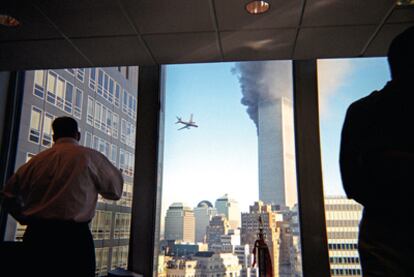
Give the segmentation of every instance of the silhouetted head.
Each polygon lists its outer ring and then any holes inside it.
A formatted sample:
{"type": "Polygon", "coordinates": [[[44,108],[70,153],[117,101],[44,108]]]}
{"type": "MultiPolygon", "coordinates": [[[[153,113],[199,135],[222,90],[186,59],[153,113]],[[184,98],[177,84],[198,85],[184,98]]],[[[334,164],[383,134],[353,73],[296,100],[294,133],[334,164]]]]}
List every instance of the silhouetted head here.
{"type": "Polygon", "coordinates": [[[78,130],[78,126],[76,120],[70,117],[59,117],[54,120],[52,124],[53,134],[53,139],[55,142],[60,138],[68,137],[73,138],[79,141],[80,139],[80,134],[78,130]]]}
{"type": "Polygon", "coordinates": [[[412,78],[414,70],[414,26],[407,29],[403,32],[395,37],[391,43],[388,52],[388,60],[390,67],[392,79],[397,79],[395,80],[403,79],[412,78]]]}

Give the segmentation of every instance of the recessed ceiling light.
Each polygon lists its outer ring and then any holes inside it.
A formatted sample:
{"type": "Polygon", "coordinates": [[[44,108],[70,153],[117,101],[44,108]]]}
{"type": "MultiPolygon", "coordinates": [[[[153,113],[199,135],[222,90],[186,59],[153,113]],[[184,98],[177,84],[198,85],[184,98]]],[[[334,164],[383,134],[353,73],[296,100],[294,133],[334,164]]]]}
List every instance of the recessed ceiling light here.
{"type": "Polygon", "coordinates": [[[410,6],[414,5],[414,0],[398,0],[397,3],[398,6],[410,6]]]}
{"type": "Polygon", "coordinates": [[[256,14],[260,14],[264,13],[268,11],[270,7],[269,3],[265,1],[252,1],[247,4],[246,5],[245,7],[248,13],[256,15],[256,14]]]}
{"type": "Polygon", "coordinates": [[[4,14],[0,14],[0,25],[2,25],[8,27],[17,27],[21,25],[21,23],[15,18],[9,15],[4,14]]]}

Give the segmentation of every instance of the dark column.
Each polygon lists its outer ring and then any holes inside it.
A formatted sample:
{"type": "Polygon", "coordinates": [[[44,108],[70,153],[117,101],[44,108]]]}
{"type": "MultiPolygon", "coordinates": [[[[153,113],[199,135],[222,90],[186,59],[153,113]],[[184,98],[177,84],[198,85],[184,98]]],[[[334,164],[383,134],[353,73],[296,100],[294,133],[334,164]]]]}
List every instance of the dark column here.
{"type": "Polygon", "coordinates": [[[159,225],[157,221],[160,211],[161,178],[162,148],[162,141],[160,144],[160,135],[163,135],[162,131],[162,119],[160,125],[161,113],[161,66],[157,65],[153,66],[143,66],[139,67],[137,126],[135,157],[135,166],[131,229],[128,266],[128,270],[150,277],[156,269],[153,255],[157,253],[158,243],[159,225]]]}
{"type": "Polygon", "coordinates": [[[302,263],[304,276],[311,277],[326,277],[330,276],[330,270],[327,243],[326,229],[324,207],[324,199],[322,177],[319,127],[317,71],[316,60],[305,60],[301,61],[293,61],[294,105],[295,138],[298,188],[300,227],[302,250],[302,263]]]}
{"type": "MultiPolygon", "coordinates": [[[[23,98],[24,72],[1,72],[0,81],[1,99],[0,108],[5,112],[1,114],[0,119],[2,122],[0,153],[0,190],[2,190],[5,183],[9,177],[13,174],[14,170],[20,123],[20,118],[23,98]]],[[[2,208],[0,211],[0,240],[3,241],[4,239],[7,220],[7,214],[2,208]]]]}

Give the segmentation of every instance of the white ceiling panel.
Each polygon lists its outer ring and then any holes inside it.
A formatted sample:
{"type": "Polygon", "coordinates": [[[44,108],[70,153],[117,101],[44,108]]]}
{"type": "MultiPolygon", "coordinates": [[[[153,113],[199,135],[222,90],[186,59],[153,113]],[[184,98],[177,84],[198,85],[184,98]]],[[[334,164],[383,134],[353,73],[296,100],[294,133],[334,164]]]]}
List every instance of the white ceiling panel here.
{"type": "Polygon", "coordinates": [[[0,70],[13,70],[49,68],[76,67],[83,65],[87,66],[88,62],[65,40],[60,40],[25,41],[5,42],[0,43],[0,70]]]}
{"type": "Polygon", "coordinates": [[[195,32],[212,31],[214,30],[214,26],[211,15],[209,1],[169,0],[160,0],[156,1],[150,0],[143,0],[139,1],[133,0],[124,0],[122,3],[130,17],[137,27],[140,33],[147,34],[177,32],[195,32]]]}
{"type": "Polygon", "coordinates": [[[291,0],[287,1],[281,0],[273,0],[269,1],[270,5],[269,11],[261,15],[250,15],[245,9],[245,4],[251,1],[242,0],[244,1],[236,0],[215,0],[216,11],[218,22],[218,27],[220,31],[247,29],[278,28],[286,28],[297,27],[299,23],[302,3],[300,0],[291,0]]]}
{"type": "Polygon", "coordinates": [[[279,59],[289,59],[292,54],[293,47],[296,31],[296,29],[276,29],[272,30],[260,30],[250,31],[228,32],[221,32],[221,39],[225,60],[256,60],[279,59]]]}
{"type": "Polygon", "coordinates": [[[158,63],[164,63],[168,64],[177,63],[205,62],[222,60],[216,37],[216,33],[212,32],[207,32],[205,33],[196,33],[174,34],[144,35],[144,39],[151,50],[153,55],[158,63]]]}
{"type": "Polygon", "coordinates": [[[359,55],[368,39],[374,32],[376,25],[366,26],[331,27],[309,28],[302,28],[299,33],[297,40],[294,57],[296,59],[326,58],[355,57],[359,55]]]}
{"type": "Polygon", "coordinates": [[[383,26],[374,39],[370,44],[366,51],[365,56],[385,56],[388,51],[388,48],[392,40],[395,36],[395,34],[398,34],[402,32],[409,27],[413,25],[411,24],[387,24],[383,26]]]}
{"type": "Polygon", "coordinates": [[[395,0],[307,0],[302,23],[302,26],[308,27],[315,26],[331,26],[352,25],[375,24],[379,24],[381,20],[386,14],[390,8],[394,5],[395,0]]]}
{"type": "Polygon", "coordinates": [[[116,35],[114,36],[135,34],[135,32],[131,25],[124,16],[118,4],[118,1],[106,0],[88,0],[79,2],[75,5],[70,1],[53,0],[55,1],[38,1],[37,5],[58,27],[66,36],[71,37],[105,36],[116,35]]]}
{"type": "Polygon", "coordinates": [[[143,44],[137,36],[130,36],[128,37],[95,38],[83,39],[72,39],[73,43],[91,60],[94,66],[129,65],[135,65],[140,64],[145,65],[154,64],[154,62],[143,44]]]}

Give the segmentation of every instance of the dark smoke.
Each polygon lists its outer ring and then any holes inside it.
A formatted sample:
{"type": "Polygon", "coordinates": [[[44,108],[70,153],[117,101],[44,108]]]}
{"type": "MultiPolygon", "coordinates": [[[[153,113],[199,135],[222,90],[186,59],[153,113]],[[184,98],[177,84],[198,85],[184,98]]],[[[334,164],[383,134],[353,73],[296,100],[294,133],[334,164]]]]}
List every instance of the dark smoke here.
{"type": "Polygon", "coordinates": [[[292,100],[292,92],[291,61],[263,61],[261,62],[242,62],[236,63],[232,71],[237,77],[240,84],[242,95],[241,103],[247,107],[247,112],[249,116],[254,122],[257,128],[258,124],[258,104],[263,101],[270,101],[282,97],[286,97],[292,100]]]}

